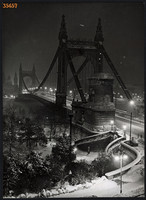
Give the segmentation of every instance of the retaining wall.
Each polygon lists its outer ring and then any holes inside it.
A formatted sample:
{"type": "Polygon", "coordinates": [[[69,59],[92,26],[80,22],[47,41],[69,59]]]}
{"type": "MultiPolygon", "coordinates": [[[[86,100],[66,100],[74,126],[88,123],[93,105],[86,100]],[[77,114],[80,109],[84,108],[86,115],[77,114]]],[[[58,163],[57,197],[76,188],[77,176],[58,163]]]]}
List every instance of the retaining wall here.
{"type": "Polygon", "coordinates": [[[119,145],[120,142],[121,144],[121,141],[125,140],[125,137],[120,137],[116,139],[115,140],[108,144],[105,150],[106,154],[107,154],[113,149],[119,145]]]}
{"type": "MultiPolygon", "coordinates": [[[[122,171],[123,173],[125,172],[138,163],[139,163],[139,162],[141,159],[141,155],[136,149],[125,143],[126,141],[122,142],[121,143],[121,144],[126,151],[130,152],[134,159],[133,161],[125,166],[122,167],[122,171]]],[[[119,169],[106,173],[105,176],[109,179],[111,179],[116,176],[120,175],[121,170],[119,167],[119,169]]]]}

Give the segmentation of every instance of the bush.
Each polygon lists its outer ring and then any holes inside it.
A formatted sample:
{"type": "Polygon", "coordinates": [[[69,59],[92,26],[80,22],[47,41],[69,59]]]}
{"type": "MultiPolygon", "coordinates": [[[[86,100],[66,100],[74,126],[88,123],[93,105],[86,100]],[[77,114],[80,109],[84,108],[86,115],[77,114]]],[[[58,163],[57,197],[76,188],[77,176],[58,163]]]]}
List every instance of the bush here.
{"type": "Polygon", "coordinates": [[[3,156],[3,189],[4,195],[5,195],[9,194],[9,191],[12,190],[16,190],[16,189],[18,185],[19,179],[20,181],[20,176],[22,172],[20,168],[21,163],[22,162],[18,160],[12,156],[12,157],[7,156],[3,156]]]}
{"type": "Polygon", "coordinates": [[[110,161],[111,161],[110,157],[105,154],[106,153],[101,153],[99,156],[99,157],[92,161],[91,165],[92,167],[92,171],[94,174],[98,174],[99,177],[103,176],[106,172],[110,171],[110,161]]]}
{"type": "Polygon", "coordinates": [[[71,148],[71,156],[70,153],[70,139],[69,137],[64,135],[65,136],[57,138],[56,145],[56,146],[52,148],[52,155],[55,160],[59,163],[66,165],[70,163],[71,162],[73,162],[76,158],[76,156],[74,152],[73,153],[73,148],[71,148]]]}

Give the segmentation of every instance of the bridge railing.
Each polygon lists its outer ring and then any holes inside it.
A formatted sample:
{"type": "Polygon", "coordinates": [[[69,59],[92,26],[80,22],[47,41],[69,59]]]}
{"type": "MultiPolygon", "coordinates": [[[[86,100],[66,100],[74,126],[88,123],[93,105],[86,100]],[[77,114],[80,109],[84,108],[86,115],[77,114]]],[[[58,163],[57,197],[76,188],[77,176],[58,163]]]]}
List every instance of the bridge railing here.
{"type": "MultiPolygon", "coordinates": [[[[135,158],[134,159],[133,161],[125,166],[122,167],[122,173],[124,173],[132,167],[140,162],[141,158],[141,156],[140,151],[139,153],[136,149],[125,143],[126,141],[122,142],[121,141],[121,145],[123,146],[123,148],[131,152],[135,158]]],[[[120,167],[119,169],[117,169],[113,171],[106,173],[105,175],[108,179],[112,179],[112,178],[117,176],[120,175],[121,171],[120,167]]]]}
{"type": "Polygon", "coordinates": [[[105,150],[106,155],[107,154],[111,152],[109,151],[113,151],[111,150],[115,148],[122,142],[120,141],[126,140],[124,136],[123,136],[121,137],[120,137],[112,141],[112,142],[108,144],[105,150]]]}
{"type": "Polygon", "coordinates": [[[96,142],[95,141],[103,139],[112,135],[113,135],[113,133],[108,131],[103,133],[98,133],[98,134],[86,137],[79,140],[75,141],[75,145],[77,145],[78,147],[78,145],[90,142],[94,142],[92,141],[96,142]]]}

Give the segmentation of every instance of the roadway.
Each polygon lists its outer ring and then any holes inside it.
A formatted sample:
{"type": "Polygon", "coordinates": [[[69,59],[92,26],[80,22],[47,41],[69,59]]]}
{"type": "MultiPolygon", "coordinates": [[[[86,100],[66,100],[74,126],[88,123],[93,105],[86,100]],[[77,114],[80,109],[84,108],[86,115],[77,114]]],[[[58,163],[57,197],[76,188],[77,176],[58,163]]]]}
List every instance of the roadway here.
{"type": "MultiPolygon", "coordinates": [[[[144,125],[143,123],[139,123],[134,120],[133,119],[131,130],[132,137],[137,137],[142,135],[143,138],[144,136],[144,125]]],[[[130,132],[130,119],[127,118],[116,114],[115,121],[115,123],[118,128],[123,129],[123,125],[126,125],[126,133],[129,134],[130,132]]]]}
{"type": "MultiPolygon", "coordinates": [[[[126,133],[129,134],[130,130],[130,117],[131,116],[127,115],[127,111],[122,110],[118,109],[116,111],[115,121],[115,125],[120,129],[123,129],[123,125],[126,125],[127,129],[126,127],[126,133]]],[[[144,123],[140,120],[133,119],[132,124],[132,136],[136,136],[137,138],[137,136],[142,135],[143,138],[144,136],[144,123]]],[[[55,95],[38,91],[36,94],[36,95],[41,97],[42,98],[52,102],[55,102],[56,98],[55,95]]],[[[128,104],[126,103],[127,104],[123,103],[126,102],[123,100],[119,100],[121,101],[118,101],[120,105],[122,105],[123,110],[125,104],[125,108],[128,109],[128,104]]],[[[66,106],[64,107],[68,107],[66,108],[71,109],[71,106],[72,100],[67,99],[66,102],[66,106]]]]}

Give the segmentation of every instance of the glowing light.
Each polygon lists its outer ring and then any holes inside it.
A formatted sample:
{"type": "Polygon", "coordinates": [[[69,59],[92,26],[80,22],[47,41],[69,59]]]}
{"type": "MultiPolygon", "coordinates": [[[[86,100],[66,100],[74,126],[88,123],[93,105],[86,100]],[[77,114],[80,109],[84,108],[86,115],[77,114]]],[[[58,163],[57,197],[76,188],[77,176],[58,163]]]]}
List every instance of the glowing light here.
{"type": "Polygon", "coordinates": [[[123,160],[127,160],[128,159],[128,155],[124,154],[123,156],[123,160]]]}
{"type": "Polygon", "coordinates": [[[51,91],[49,92],[53,92],[53,89],[52,88],[48,89],[51,91]]]}
{"type": "Polygon", "coordinates": [[[130,103],[130,105],[134,105],[136,103],[132,100],[128,103],[130,103]]]}
{"type": "Polygon", "coordinates": [[[123,125],[123,130],[126,130],[127,128],[127,126],[125,125],[123,125]]]}
{"type": "Polygon", "coordinates": [[[78,150],[77,149],[76,147],[73,149],[74,153],[78,150]]]}
{"type": "Polygon", "coordinates": [[[112,121],[111,119],[110,124],[113,125],[114,123],[113,119],[112,121]]]}
{"type": "Polygon", "coordinates": [[[129,159],[128,158],[128,155],[124,154],[120,154],[122,155],[115,155],[114,157],[115,161],[119,161],[120,159],[125,160],[129,159]]]}
{"type": "Polygon", "coordinates": [[[119,161],[120,160],[120,156],[116,155],[117,156],[114,156],[115,161],[119,161]]]}

